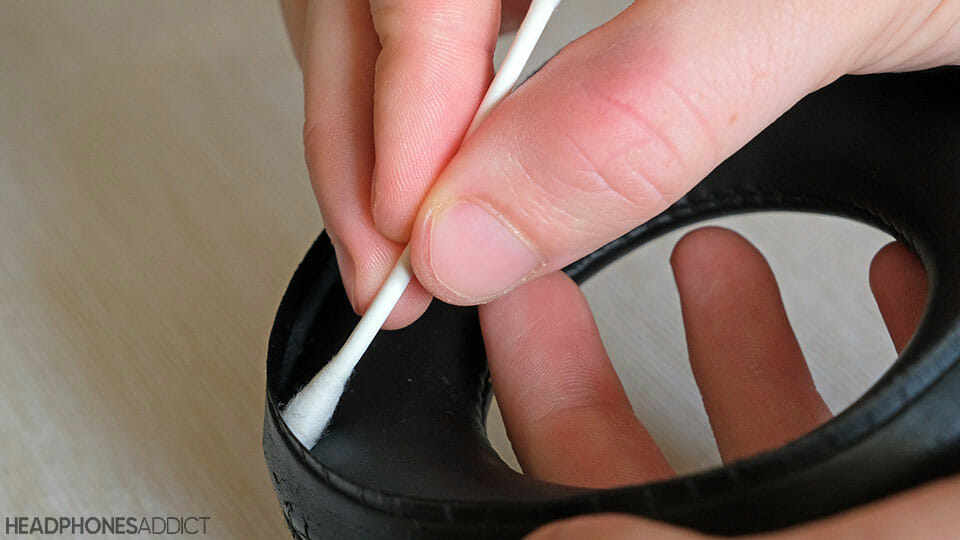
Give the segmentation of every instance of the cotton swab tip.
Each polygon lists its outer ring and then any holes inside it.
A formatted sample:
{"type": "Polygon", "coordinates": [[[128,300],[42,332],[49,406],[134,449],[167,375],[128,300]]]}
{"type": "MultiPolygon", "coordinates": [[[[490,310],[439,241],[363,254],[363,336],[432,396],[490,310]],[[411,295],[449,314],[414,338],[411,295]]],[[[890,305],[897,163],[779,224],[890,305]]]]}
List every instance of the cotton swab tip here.
{"type": "Polygon", "coordinates": [[[282,413],[283,419],[295,437],[307,448],[312,448],[324,433],[335,411],[347,382],[355,365],[343,356],[337,355],[298,393],[288,402],[282,413]]]}
{"type": "Polygon", "coordinates": [[[340,350],[288,403],[283,410],[282,417],[298,440],[307,448],[311,448],[322,436],[332,418],[350,375],[399,300],[413,276],[408,247],[402,253],[398,261],[371,304],[340,350]]]}

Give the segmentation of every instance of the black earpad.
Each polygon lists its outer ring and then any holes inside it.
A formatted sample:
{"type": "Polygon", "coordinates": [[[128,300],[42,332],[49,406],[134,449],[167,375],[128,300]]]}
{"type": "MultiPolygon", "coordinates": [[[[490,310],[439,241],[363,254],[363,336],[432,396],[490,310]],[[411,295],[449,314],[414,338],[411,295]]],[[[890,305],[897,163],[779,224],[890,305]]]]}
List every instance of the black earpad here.
{"type": "Polygon", "coordinates": [[[491,390],[475,308],[456,308],[435,301],[423,318],[405,330],[381,333],[358,366],[326,435],[310,452],[297,442],[281,419],[279,408],[338,350],[357,320],[345,297],[332,248],[325,235],[318,239],[295,274],[279,308],[268,348],[264,452],[289,527],[296,538],[517,538],[546,522],[578,514],[613,511],[640,515],[710,533],[729,534],[766,531],[824,517],[960,470],[960,74],[960,68],[942,68],[918,73],[846,77],[803,100],[661,215],[567,268],[569,274],[581,282],[622,254],[669,230],[717,215],[757,210],[786,209],[836,214],[861,220],[886,230],[915,249],[930,278],[930,296],[924,316],[909,346],[879,382],[842,414],[800,439],[781,448],[713,470],[658,483],[607,490],[585,489],[540,482],[511,471],[487,442],[484,423],[491,390]]]}

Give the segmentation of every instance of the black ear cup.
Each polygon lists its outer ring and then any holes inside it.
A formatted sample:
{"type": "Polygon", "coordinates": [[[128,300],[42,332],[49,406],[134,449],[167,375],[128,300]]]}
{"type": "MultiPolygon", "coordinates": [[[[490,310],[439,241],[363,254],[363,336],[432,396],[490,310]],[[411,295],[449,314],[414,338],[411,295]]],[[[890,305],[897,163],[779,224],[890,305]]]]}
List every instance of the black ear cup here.
{"type": "Polygon", "coordinates": [[[434,303],[423,318],[405,330],[380,333],[358,367],[325,438],[309,451],[299,444],[282,421],[278,408],[335,353],[357,321],[346,299],[328,237],[321,235],[297,270],[278,310],[268,349],[264,451],[281,506],[295,538],[517,538],[546,522],[576,514],[608,511],[633,513],[711,533],[728,534],[766,531],[826,516],[960,470],[960,167],[960,68],[942,68],[924,72],[844,78],[805,99],[712,173],[703,183],[658,217],[567,268],[569,274],[581,282],[613,260],[665,231],[710,217],[746,211],[780,209],[840,214],[883,228],[911,246],[921,258],[931,282],[928,308],[912,341],[894,365],[862,398],[827,424],[787,446],[710,471],[653,484],[609,490],[591,490],[538,482],[513,472],[497,456],[486,439],[484,421],[491,390],[475,309],[434,303]]]}

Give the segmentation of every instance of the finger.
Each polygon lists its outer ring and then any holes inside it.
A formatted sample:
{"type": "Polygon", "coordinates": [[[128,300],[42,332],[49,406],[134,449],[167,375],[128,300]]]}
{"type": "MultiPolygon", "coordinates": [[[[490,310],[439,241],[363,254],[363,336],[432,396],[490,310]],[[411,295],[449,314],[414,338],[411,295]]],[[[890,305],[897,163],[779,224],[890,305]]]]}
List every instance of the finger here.
{"type": "Polygon", "coordinates": [[[307,0],[281,0],[280,5],[283,18],[295,57],[298,63],[301,63],[306,19],[307,4],[307,0]]]}
{"type": "Polygon", "coordinates": [[[587,303],[579,289],[567,276],[559,272],[532,283],[497,301],[480,308],[480,319],[493,383],[509,437],[525,473],[547,481],[590,487],[604,487],[641,482],[672,476],[672,469],[634,414],[628,399],[604,349],[587,303]]]}
{"type": "Polygon", "coordinates": [[[704,539],[709,537],[696,532],[628,515],[607,514],[580,517],[559,521],[540,528],[524,538],[528,540],[578,540],[590,538],[608,540],[635,540],[653,538],[660,540],[687,540],[704,539]]]}
{"type": "Polygon", "coordinates": [[[873,259],[870,269],[870,285],[885,323],[898,353],[902,351],[910,339],[923,313],[926,304],[928,283],[924,269],[920,262],[906,246],[899,242],[893,242],[881,249],[873,259]]]}
{"type": "Polygon", "coordinates": [[[836,540],[857,540],[867,538],[874,540],[897,540],[905,538],[922,538],[928,540],[947,540],[956,538],[960,522],[956,509],[956,501],[960,494],[960,476],[935,481],[917,488],[850,511],[828,519],[797,527],[784,532],[762,536],[771,540],[791,540],[829,538],[836,540]]]}
{"type": "Polygon", "coordinates": [[[779,446],[806,433],[831,417],[830,412],[817,391],[785,312],[774,276],[762,255],[751,244],[734,232],[719,228],[704,228],[688,234],[675,247],[671,261],[679,293],[690,361],[723,460],[727,462],[779,446]]]}
{"type": "Polygon", "coordinates": [[[408,241],[413,219],[426,192],[457,150],[492,76],[492,60],[499,24],[499,0],[370,0],[374,24],[382,49],[377,64],[374,114],[376,159],[373,180],[372,211],[378,231],[398,242],[408,241]]]}
{"type": "MultiPolygon", "coordinates": [[[[830,518],[802,525],[787,530],[749,537],[758,540],[809,540],[825,538],[836,540],[858,540],[866,538],[877,540],[897,540],[905,538],[922,538],[932,540],[954,539],[959,525],[956,510],[956,500],[960,493],[960,477],[952,477],[927,484],[919,488],[899,494],[830,518]]],[[[652,538],[675,540],[713,538],[703,534],[632,516],[608,514],[575,518],[552,523],[537,530],[525,539],[530,540],[556,540],[590,538],[602,538],[606,540],[652,538]]]]}
{"type": "MultiPolygon", "coordinates": [[[[308,169],[326,227],[335,248],[344,285],[354,309],[363,313],[402,251],[403,246],[388,240],[376,231],[370,211],[370,181],[373,163],[372,109],[373,105],[373,71],[379,47],[366,4],[359,2],[320,2],[309,4],[304,35],[303,60],[305,105],[304,145],[308,169]]],[[[431,298],[414,279],[388,321],[387,327],[397,327],[408,323],[421,314],[431,298]]]]}
{"type": "Polygon", "coordinates": [[[412,237],[413,265],[422,283],[439,298],[459,304],[477,304],[495,298],[523,281],[557,270],[661,212],[723,160],[810,91],[888,51],[880,47],[864,51],[863,43],[900,43],[884,33],[899,29],[910,33],[923,23],[901,13],[935,9],[927,2],[858,2],[790,0],[777,2],[670,0],[637,1],[612,21],[570,45],[495,110],[450,163],[428,195],[418,215],[412,237]]]}

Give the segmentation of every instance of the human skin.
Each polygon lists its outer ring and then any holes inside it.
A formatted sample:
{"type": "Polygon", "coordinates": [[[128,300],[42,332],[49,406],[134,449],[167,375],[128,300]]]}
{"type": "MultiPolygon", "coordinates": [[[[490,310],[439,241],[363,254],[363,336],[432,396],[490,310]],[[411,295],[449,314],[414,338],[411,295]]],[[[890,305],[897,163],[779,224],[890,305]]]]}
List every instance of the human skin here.
{"type": "MultiPolygon", "coordinates": [[[[467,141],[461,141],[492,75],[492,53],[500,26],[501,6],[498,0],[377,0],[349,2],[285,0],[284,13],[304,77],[306,162],[327,230],[335,247],[348,296],[357,311],[363,313],[408,241],[417,278],[388,320],[387,328],[402,327],[421,315],[432,296],[458,305],[488,302],[520,284],[553,272],[656,215],[689,190],[712,169],[807,94],[845,74],[906,70],[960,62],[960,0],[639,0],[609,22],[569,45],[503,102],[467,141]]],[[[515,0],[504,5],[513,25],[525,3],[515,0]]]]}
{"type": "MultiPolygon", "coordinates": [[[[526,4],[522,1],[470,0],[371,0],[367,2],[284,0],[282,5],[293,47],[303,71],[305,104],[304,147],[311,179],[353,309],[363,313],[408,241],[416,277],[387,322],[388,329],[402,327],[419,317],[433,296],[454,304],[480,304],[491,367],[508,428],[527,474],[574,484],[601,486],[640,482],[673,473],[629,409],[579,295],[557,270],[661,212],[801,98],[844,74],[910,70],[960,62],[960,0],[639,0],[614,19],[568,46],[495,109],[467,141],[463,137],[492,75],[492,49],[501,26],[515,26],[526,4]],[[492,353],[520,328],[528,328],[526,351],[492,353]],[[537,405],[531,385],[540,385],[555,402],[537,405]],[[564,457],[563,448],[577,448],[577,462],[564,457]],[[578,345],[566,335],[580,336],[590,345],[578,345]],[[542,370],[541,358],[552,358],[549,371],[542,370]],[[522,383],[528,392],[508,390],[522,383]]],[[[673,258],[692,361],[723,459],[747,455],[799,436],[827,418],[787,323],[771,276],[760,256],[736,237],[713,228],[682,241],[673,258]],[[737,356],[709,357],[706,336],[729,337],[732,315],[772,309],[749,328],[766,377],[731,386],[724,377],[738,368],[737,356]],[[746,283],[765,284],[731,305],[706,302],[696,283],[706,277],[731,291],[746,283]],[[760,399],[781,404],[746,426],[723,420],[760,399]],[[704,252],[719,257],[738,252],[721,271],[703,263],[704,252]]],[[[942,537],[960,528],[947,501],[960,495],[960,482],[952,478],[835,518],[781,533],[795,536],[942,537]]],[[[876,298],[898,349],[907,340],[922,304],[922,270],[901,245],[878,254],[871,273],[876,298]]],[[[655,534],[685,538],[694,534],[630,516],[596,516],[550,526],[537,534],[567,533],[572,537],[629,538],[655,534]]]]}
{"type": "MultiPolygon", "coordinates": [[[[520,287],[512,293],[480,307],[480,318],[493,382],[507,431],[524,473],[547,481],[598,488],[642,483],[674,476],[669,464],[637,418],[605,352],[587,303],[576,285],[560,271],[520,287]]],[[[729,230],[711,227],[689,233],[676,246],[670,261],[677,284],[692,369],[723,461],[727,463],[779,446],[806,433],[832,417],[814,385],[783,308],[775,278],[761,254],[743,238],[729,230]]],[[[955,538],[960,525],[955,503],[960,494],[960,478],[948,478],[833,517],[754,538],[791,540],[830,538],[898,539],[903,538],[955,538]]],[[[871,287],[896,350],[903,350],[923,312],[928,286],[922,266],[905,246],[895,242],[879,251],[870,268],[871,287]]],[[[596,515],[556,522],[533,533],[530,539],[569,538],[627,539],[634,538],[696,539],[706,535],[632,516],[596,515]]]]}

